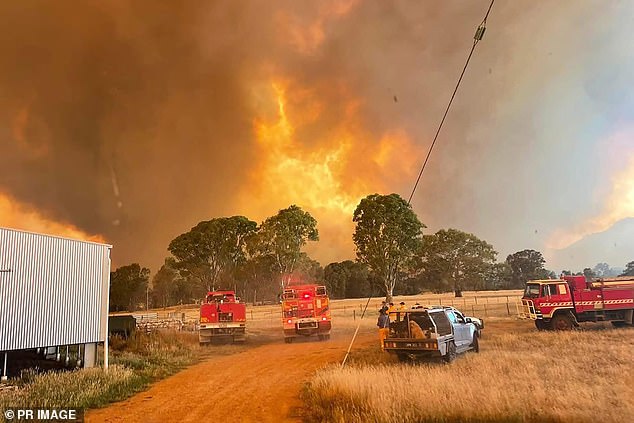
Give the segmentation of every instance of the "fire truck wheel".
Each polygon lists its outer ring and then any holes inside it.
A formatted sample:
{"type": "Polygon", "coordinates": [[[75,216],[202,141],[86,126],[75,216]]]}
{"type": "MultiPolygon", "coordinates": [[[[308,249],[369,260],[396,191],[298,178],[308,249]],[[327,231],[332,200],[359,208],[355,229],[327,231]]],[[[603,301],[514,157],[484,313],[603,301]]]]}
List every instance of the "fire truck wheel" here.
{"type": "Polygon", "coordinates": [[[290,343],[288,344],[292,343],[294,338],[292,337],[285,337],[285,343],[290,343]]]}
{"type": "Polygon", "coordinates": [[[535,325],[538,331],[543,331],[548,329],[548,324],[547,324],[542,320],[535,320],[535,325]]]}
{"type": "Polygon", "coordinates": [[[456,357],[456,347],[454,342],[450,341],[447,345],[447,351],[445,355],[443,356],[443,360],[448,363],[450,363],[454,361],[456,357]]]}
{"type": "Polygon", "coordinates": [[[398,360],[401,362],[409,362],[410,360],[410,356],[409,358],[408,354],[399,352],[400,353],[397,353],[398,360]]]}
{"type": "Polygon", "coordinates": [[[574,326],[573,322],[569,315],[565,314],[558,314],[552,318],[551,322],[551,327],[555,330],[563,331],[566,330],[572,330],[574,326]]]}

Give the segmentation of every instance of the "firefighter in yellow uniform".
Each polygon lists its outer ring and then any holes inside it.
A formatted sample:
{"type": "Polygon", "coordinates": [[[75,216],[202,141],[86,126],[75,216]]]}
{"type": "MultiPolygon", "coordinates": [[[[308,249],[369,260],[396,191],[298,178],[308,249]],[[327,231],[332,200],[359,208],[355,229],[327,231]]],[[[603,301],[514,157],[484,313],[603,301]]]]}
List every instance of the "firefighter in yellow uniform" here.
{"type": "Polygon", "coordinates": [[[389,332],[389,318],[385,309],[381,309],[379,313],[378,322],[377,320],[377,325],[379,329],[379,337],[381,349],[383,352],[384,348],[384,341],[387,337],[389,332]]]}
{"type": "Polygon", "coordinates": [[[394,303],[390,302],[389,305],[387,312],[391,323],[392,322],[396,319],[396,315],[395,312],[397,311],[395,306],[394,303]]]}

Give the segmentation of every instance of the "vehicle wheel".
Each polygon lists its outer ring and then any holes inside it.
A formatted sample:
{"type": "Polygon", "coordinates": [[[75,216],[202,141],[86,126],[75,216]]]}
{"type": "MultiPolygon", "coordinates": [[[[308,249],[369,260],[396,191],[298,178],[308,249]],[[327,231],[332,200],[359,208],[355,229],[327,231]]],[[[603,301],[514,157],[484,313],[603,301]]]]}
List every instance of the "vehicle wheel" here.
{"type": "Polygon", "coordinates": [[[619,327],[624,327],[626,326],[626,322],[624,321],[611,321],[611,323],[614,327],[621,328],[619,327]]]}
{"type": "Polygon", "coordinates": [[[400,362],[408,362],[410,361],[410,357],[405,353],[397,353],[397,357],[400,362]]]}
{"type": "Polygon", "coordinates": [[[548,329],[549,328],[547,323],[542,320],[535,320],[535,325],[538,331],[543,331],[548,329]]]}
{"type": "Polygon", "coordinates": [[[562,331],[573,330],[574,324],[571,318],[568,314],[558,314],[552,318],[550,323],[551,327],[555,330],[562,331]]]}
{"type": "Polygon", "coordinates": [[[474,335],[473,343],[471,345],[472,348],[475,353],[479,353],[480,352],[479,343],[479,337],[476,335],[474,335]]]}
{"type": "Polygon", "coordinates": [[[327,340],[331,339],[330,338],[330,334],[326,334],[325,336],[324,334],[324,339],[327,340]]]}
{"type": "Polygon", "coordinates": [[[285,337],[285,343],[290,343],[288,344],[292,343],[294,338],[292,337],[285,337]]]}
{"type": "Polygon", "coordinates": [[[450,341],[447,345],[447,351],[443,359],[445,362],[450,363],[454,361],[456,357],[456,347],[454,342],[450,341]]]}
{"type": "Polygon", "coordinates": [[[319,334],[318,337],[319,340],[322,341],[325,339],[325,335],[323,335],[319,334]]]}

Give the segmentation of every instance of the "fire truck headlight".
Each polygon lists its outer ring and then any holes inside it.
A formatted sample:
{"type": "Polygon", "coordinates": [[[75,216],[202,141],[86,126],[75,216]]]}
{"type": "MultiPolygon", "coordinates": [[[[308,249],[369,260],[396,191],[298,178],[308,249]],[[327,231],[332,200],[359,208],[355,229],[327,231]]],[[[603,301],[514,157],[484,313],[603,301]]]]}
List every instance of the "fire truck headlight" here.
{"type": "Polygon", "coordinates": [[[292,320],[290,319],[286,321],[288,322],[286,323],[291,324],[292,322],[292,320]]]}
{"type": "Polygon", "coordinates": [[[326,317],[322,317],[322,321],[326,321],[328,319],[326,317]]]}

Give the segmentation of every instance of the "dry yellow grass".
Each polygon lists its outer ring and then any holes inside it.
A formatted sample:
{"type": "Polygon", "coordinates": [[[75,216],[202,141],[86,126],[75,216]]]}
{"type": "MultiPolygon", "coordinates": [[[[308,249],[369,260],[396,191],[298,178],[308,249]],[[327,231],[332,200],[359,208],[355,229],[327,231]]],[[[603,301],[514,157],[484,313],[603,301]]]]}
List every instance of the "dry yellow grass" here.
{"type": "Polygon", "coordinates": [[[489,319],[480,354],[468,353],[449,366],[435,363],[408,365],[397,363],[394,359],[374,348],[353,356],[348,367],[342,369],[336,366],[319,371],[308,384],[303,395],[314,421],[355,422],[495,421],[566,422],[621,422],[634,421],[634,330],[590,327],[585,330],[564,333],[535,331],[530,322],[517,322],[510,318],[494,318],[489,319]]]}

